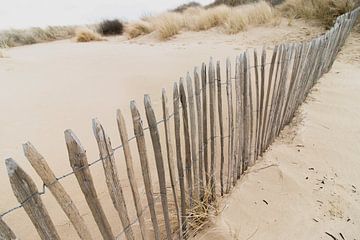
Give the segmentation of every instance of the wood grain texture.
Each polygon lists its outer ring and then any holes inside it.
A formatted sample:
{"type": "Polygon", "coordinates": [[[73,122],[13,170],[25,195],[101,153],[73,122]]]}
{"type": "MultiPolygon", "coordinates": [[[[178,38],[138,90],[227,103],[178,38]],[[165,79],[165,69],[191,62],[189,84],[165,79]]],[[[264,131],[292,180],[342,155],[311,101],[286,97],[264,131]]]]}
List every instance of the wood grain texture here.
{"type": "Polygon", "coordinates": [[[134,234],[130,222],[127,208],[121,184],[118,176],[117,169],[115,162],[115,159],[113,151],[110,140],[107,136],[103,128],[103,127],[97,119],[93,119],[93,132],[96,139],[99,151],[99,155],[102,160],[103,167],[106,179],[107,187],[114,206],[117,211],[121,221],[126,236],[128,240],[134,239],[134,234]]]}
{"type": "Polygon", "coordinates": [[[85,149],[83,147],[80,142],[80,141],[72,130],[69,129],[64,132],[65,138],[70,164],[74,172],[82,192],[83,192],[86,201],[90,209],[96,223],[104,240],[111,240],[115,239],[110,226],[103,209],[101,205],[95,188],[93,179],[90,171],[85,149]]]}
{"type": "Polygon", "coordinates": [[[50,217],[47,210],[44,205],[41,199],[37,188],[35,184],[28,174],[12,159],[8,157],[5,162],[11,186],[15,196],[20,204],[21,204],[35,227],[41,239],[44,240],[52,239],[53,240],[61,240],[50,217]]]}
{"type": "Polygon", "coordinates": [[[146,114],[147,119],[149,127],[154,153],[158,176],[162,206],[164,218],[166,233],[166,239],[171,240],[172,238],[172,233],[171,229],[169,213],[169,209],[167,195],[166,182],[164,165],[163,161],[162,150],[160,142],[160,138],[158,130],[156,118],[153,109],[149,96],[145,94],[144,99],[144,103],[146,114]]]}
{"type": "Polygon", "coordinates": [[[17,238],[16,236],[10,227],[0,218],[0,239],[3,240],[16,240],[17,238]]]}
{"type": "Polygon", "coordinates": [[[178,226],[180,230],[179,233],[180,237],[182,236],[181,229],[181,224],[179,208],[178,203],[177,189],[176,174],[174,159],[172,140],[172,136],[169,123],[170,118],[168,102],[167,94],[165,89],[163,89],[162,92],[162,101],[163,115],[165,130],[166,145],[167,153],[168,165],[170,177],[171,184],[176,212],[177,216],[176,217],[178,222],[178,226]]]}
{"type": "MultiPolygon", "coordinates": [[[[173,89],[173,97],[174,119],[175,136],[176,148],[176,153],[177,165],[179,181],[180,188],[181,206],[180,205],[181,211],[181,220],[182,232],[185,233],[187,229],[187,223],[186,198],[185,183],[184,176],[184,172],[182,158],[181,140],[180,136],[181,136],[180,130],[181,126],[180,113],[180,99],[178,87],[177,83],[175,81],[173,89]]],[[[182,236],[184,237],[184,233],[182,236]]]]}
{"type": "Polygon", "coordinates": [[[92,238],[88,229],[86,225],[77,208],[73,202],[71,198],[67,193],[64,188],[59,182],[51,169],[44,158],[35,148],[30,142],[26,142],[28,143],[23,144],[23,150],[26,157],[34,169],[40,177],[45,185],[49,189],[60,206],[72,224],[80,238],[86,240],[91,240],[92,238]]]}
{"type": "Polygon", "coordinates": [[[117,111],[117,121],[118,129],[120,136],[124,155],[127,168],[127,173],[131,188],[135,207],[140,228],[142,239],[148,239],[146,226],[145,219],[143,215],[143,208],[142,206],[139,192],[133,165],[133,161],[131,152],[128,140],[128,135],[124,118],[122,113],[119,108],[117,111]]]}
{"type": "Polygon", "coordinates": [[[160,231],[156,213],[155,208],[155,202],[153,192],[152,181],[151,174],[148,161],[147,150],[143,127],[143,123],[138,109],[134,100],[130,102],[130,107],[132,115],[134,134],[136,138],[137,145],[143,178],[148,205],[153,228],[154,232],[154,236],[155,240],[160,240],[160,231]]]}

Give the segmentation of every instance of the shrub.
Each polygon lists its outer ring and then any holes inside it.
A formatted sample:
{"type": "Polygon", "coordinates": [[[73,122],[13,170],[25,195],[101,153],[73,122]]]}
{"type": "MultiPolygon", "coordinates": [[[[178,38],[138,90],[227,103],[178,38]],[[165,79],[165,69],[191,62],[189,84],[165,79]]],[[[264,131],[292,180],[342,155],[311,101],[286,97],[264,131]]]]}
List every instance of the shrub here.
{"type": "Polygon", "coordinates": [[[75,37],[77,42],[84,42],[97,41],[101,41],[103,40],[101,36],[99,34],[92,30],[88,28],[80,28],[76,29],[75,37]]]}
{"type": "Polygon", "coordinates": [[[121,35],[123,32],[123,23],[116,19],[112,20],[105,20],[100,23],[98,27],[98,32],[103,35],[121,35]]]}
{"type": "Polygon", "coordinates": [[[141,21],[143,20],[128,24],[125,29],[125,31],[128,35],[129,38],[135,38],[139,36],[147,34],[153,31],[154,31],[154,26],[150,22],[144,21],[141,21]]]}

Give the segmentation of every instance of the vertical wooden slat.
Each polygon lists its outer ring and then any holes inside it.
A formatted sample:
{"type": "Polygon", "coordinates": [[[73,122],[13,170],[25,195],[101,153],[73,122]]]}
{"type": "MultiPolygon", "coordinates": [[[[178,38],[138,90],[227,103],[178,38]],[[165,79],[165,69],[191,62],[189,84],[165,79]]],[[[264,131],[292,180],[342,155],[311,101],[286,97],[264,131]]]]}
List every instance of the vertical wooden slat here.
{"type": "Polygon", "coordinates": [[[189,198],[189,202],[191,208],[193,205],[193,190],[192,173],[191,169],[192,169],[191,155],[190,140],[189,131],[188,116],[187,103],[184,83],[182,78],[181,77],[179,84],[180,99],[182,107],[183,125],[184,138],[185,152],[185,170],[187,182],[187,187],[189,198]]]}
{"type": "Polygon", "coordinates": [[[169,114],[168,101],[165,89],[162,89],[162,101],[163,115],[165,130],[166,144],[167,152],[168,164],[170,176],[171,185],[173,193],[174,203],[176,211],[179,228],[180,232],[180,236],[182,236],[181,231],[181,223],[179,210],[177,192],[176,176],[174,160],[172,141],[172,137],[169,124],[170,116],[169,114]]]}
{"type": "Polygon", "coordinates": [[[35,184],[28,174],[25,173],[22,168],[18,166],[16,162],[13,159],[9,158],[5,160],[5,162],[12,189],[13,189],[14,194],[18,201],[23,207],[36,229],[39,235],[42,240],[46,240],[50,239],[55,240],[61,240],[50,217],[47,210],[43,204],[36,186],[35,184]]]}
{"type": "Polygon", "coordinates": [[[266,56],[266,52],[265,48],[262,49],[261,62],[261,75],[260,94],[260,102],[259,125],[258,144],[258,151],[261,156],[262,156],[262,150],[263,148],[261,138],[262,140],[263,133],[262,129],[264,118],[263,120],[264,112],[264,107],[265,96],[264,98],[265,92],[265,76],[266,56]]]}
{"type": "Polygon", "coordinates": [[[260,88],[259,83],[258,60],[258,54],[256,48],[254,51],[254,61],[255,79],[255,85],[256,103],[255,102],[256,110],[255,133],[255,159],[257,159],[258,155],[258,145],[259,125],[260,117],[259,119],[260,105],[260,92],[259,94],[260,88]]]}
{"type": "Polygon", "coordinates": [[[3,240],[16,240],[17,238],[16,236],[9,226],[0,218],[0,239],[3,240]]]}
{"type": "Polygon", "coordinates": [[[279,71],[281,64],[283,52],[283,45],[280,45],[279,48],[279,53],[277,58],[276,67],[276,71],[274,79],[274,83],[272,89],[272,94],[270,105],[269,117],[269,121],[268,121],[265,134],[266,140],[266,145],[267,147],[270,143],[271,138],[270,138],[273,125],[272,125],[274,117],[275,111],[275,104],[278,86],[279,86],[279,71]]]}
{"type": "Polygon", "coordinates": [[[91,211],[95,221],[102,235],[105,240],[111,240],[115,239],[113,234],[109,223],[106,217],[103,209],[98,198],[97,194],[89,167],[88,160],[87,161],[86,151],[85,151],[76,135],[69,129],[64,132],[68,153],[70,164],[74,172],[80,187],[84,195],[86,201],[91,211]]]}
{"type": "Polygon", "coordinates": [[[29,141],[23,145],[24,154],[29,161],[46,186],[51,192],[60,206],[67,216],[74,227],[78,234],[81,239],[92,239],[89,231],[85,224],[84,220],[81,216],[77,208],[70,197],[67,193],[64,188],[59,182],[56,178],[55,175],[43,157],[35,148],[29,141]]]}
{"type": "Polygon", "coordinates": [[[247,85],[248,99],[247,106],[249,119],[247,120],[249,121],[248,125],[248,144],[247,151],[248,161],[250,165],[253,165],[255,161],[254,154],[254,146],[253,142],[254,138],[254,121],[253,100],[253,84],[251,72],[250,61],[250,53],[248,49],[246,52],[246,60],[247,72],[246,70],[247,76],[247,85]]]}
{"type": "Polygon", "coordinates": [[[149,96],[145,94],[144,99],[144,104],[151,137],[157,170],[160,190],[160,194],[162,205],[165,225],[166,231],[166,236],[168,240],[172,240],[172,233],[171,229],[169,213],[169,209],[167,195],[166,183],[165,172],[161,147],[159,134],[155,114],[149,96]]]}
{"type": "Polygon", "coordinates": [[[227,58],[226,63],[226,90],[227,96],[228,118],[228,135],[229,133],[228,142],[228,161],[227,184],[226,193],[229,193],[231,186],[232,167],[233,161],[233,151],[234,133],[233,112],[233,108],[232,87],[231,66],[230,58],[227,58]]]}
{"type": "Polygon", "coordinates": [[[204,164],[203,157],[203,124],[202,113],[201,96],[201,84],[197,68],[194,69],[195,90],[196,105],[197,113],[198,133],[198,147],[199,151],[198,152],[199,172],[199,181],[200,195],[200,199],[203,199],[204,193],[204,176],[203,178],[204,173],[204,169],[203,162],[204,164]]]}
{"type": "Polygon", "coordinates": [[[246,51],[243,56],[242,63],[243,67],[243,84],[242,88],[243,108],[243,125],[244,123],[243,132],[243,162],[242,171],[246,171],[247,167],[248,169],[250,158],[249,160],[250,131],[250,120],[249,91],[248,86],[249,84],[250,70],[248,67],[248,51],[246,51]]]}
{"type": "Polygon", "coordinates": [[[184,172],[182,160],[180,132],[180,110],[179,112],[180,98],[177,83],[174,83],[173,93],[173,97],[174,119],[175,136],[176,146],[176,151],[177,165],[179,181],[180,188],[181,206],[181,223],[183,236],[186,231],[187,227],[186,218],[187,218],[186,207],[186,196],[185,189],[184,176],[184,172]]]}
{"type": "Polygon", "coordinates": [[[220,66],[220,62],[218,61],[216,65],[217,90],[218,106],[219,127],[220,129],[220,178],[221,192],[221,196],[223,196],[224,192],[224,135],[223,118],[222,99],[222,88],[220,66]]]}
{"type": "Polygon", "coordinates": [[[195,108],[195,104],[192,80],[189,73],[187,73],[186,82],[187,80],[188,105],[189,104],[190,127],[191,149],[191,153],[193,168],[193,180],[194,184],[193,191],[194,192],[193,197],[195,201],[199,201],[199,171],[197,154],[196,139],[196,123],[195,108]]]}
{"type": "Polygon", "coordinates": [[[143,208],[141,202],[140,195],[139,193],[136,179],[133,165],[133,161],[129,145],[128,139],[128,135],[124,118],[120,109],[118,109],[117,112],[117,120],[118,130],[120,135],[123,151],[127,168],[127,173],[131,188],[135,207],[137,215],[139,222],[140,229],[142,237],[144,240],[148,239],[145,221],[143,214],[143,208]]]}
{"type": "Polygon", "coordinates": [[[117,211],[123,226],[127,239],[134,239],[134,234],[130,222],[123,192],[118,175],[113,151],[110,140],[106,135],[104,130],[101,124],[97,119],[93,119],[92,123],[94,135],[96,139],[98,146],[100,158],[101,158],[105,174],[107,187],[112,200],[114,206],[117,211]]]}
{"type": "Polygon", "coordinates": [[[272,83],[274,70],[275,66],[275,62],[278,50],[278,46],[275,46],[272,56],[271,61],[269,76],[267,86],[267,88],[265,100],[265,108],[263,125],[261,130],[263,134],[261,139],[262,145],[263,146],[262,151],[265,151],[266,149],[266,128],[269,119],[268,112],[270,108],[269,103],[271,91],[274,87],[272,83]]]}
{"type": "Polygon", "coordinates": [[[203,156],[205,173],[206,187],[204,188],[208,189],[210,181],[209,181],[208,150],[208,126],[207,103],[207,81],[206,66],[204,62],[202,65],[201,71],[202,91],[202,108],[203,112],[202,116],[203,122],[202,127],[203,125],[203,148],[202,146],[203,152],[203,156]]]}
{"type": "Polygon", "coordinates": [[[216,196],[216,182],[215,167],[216,169],[215,163],[216,165],[215,158],[215,150],[216,152],[215,145],[215,97],[216,90],[215,85],[215,67],[214,67],[212,58],[211,57],[209,64],[209,74],[208,72],[209,80],[209,101],[210,123],[210,140],[211,138],[210,145],[211,158],[210,175],[211,196],[211,200],[215,200],[216,196]]]}
{"type": "Polygon", "coordinates": [[[153,193],[152,180],[148,162],[147,151],[146,143],[144,134],[143,125],[140,114],[136,105],[135,101],[130,101],[130,107],[132,115],[134,131],[134,134],[136,138],[138,152],[141,165],[142,172],[146,195],[152,223],[153,227],[155,240],[160,240],[160,231],[157,219],[155,208],[155,203],[153,193]]]}
{"type": "Polygon", "coordinates": [[[236,101],[235,118],[235,127],[234,136],[233,157],[233,183],[234,187],[237,181],[237,167],[240,161],[239,162],[240,150],[240,144],[239,140],[240,136],[240,120],[241,122],[240,115],[241,102],[240,97],[241,99],[240,92],[240,62],[239,57],[236,58],[235,73],[235,85],[236,101]]]}
{"type": "Polygon", "coordinates": [[[238,90],[240,95],[239,98],[239,116],[240,120],[239,125],[239,138],[238,153],[239,157],[237,167],[237,179],[240,179],[240,177],[244,169],[244,152],[245,136],[246,128],[245,130],[244,107],[244,93],[245,71],[245,52],[240,54],[239,61],[239,81],[238,90]]]}

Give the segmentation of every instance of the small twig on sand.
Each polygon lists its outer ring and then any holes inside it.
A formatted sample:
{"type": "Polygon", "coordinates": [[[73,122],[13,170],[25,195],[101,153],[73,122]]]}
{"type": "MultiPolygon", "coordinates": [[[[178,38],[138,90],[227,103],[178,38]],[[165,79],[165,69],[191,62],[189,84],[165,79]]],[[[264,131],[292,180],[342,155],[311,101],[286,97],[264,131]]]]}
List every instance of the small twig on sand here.
{"type": "Polygon", "coordinates": [[[324,233],[326,234],[332,238],[334,240],[338,240],[336,237],[331,234],[327,232],[324,233]]]}

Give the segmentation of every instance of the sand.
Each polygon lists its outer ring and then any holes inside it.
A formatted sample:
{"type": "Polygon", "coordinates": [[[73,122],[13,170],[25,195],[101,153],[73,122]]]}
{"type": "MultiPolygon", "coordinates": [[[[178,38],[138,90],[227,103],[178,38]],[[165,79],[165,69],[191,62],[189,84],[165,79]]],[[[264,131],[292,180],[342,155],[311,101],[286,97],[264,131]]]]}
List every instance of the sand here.
{"type": "Polygon", "coordinates": [[[280,240],[291,239],[303,240],[316,239],[333,239],[330,235],[340,239],[360,239],[360,163],[359,159],[360,151],[360,124],[359,92],[360,88],[359,33],[353,33],[329,73],[323,76],[299,111],[296,117],[290,126],[286,127],[279,138],[256,164],[249,170],[229,196],[224,199],[221,204],[221,213],[213,220],[208,229],[196,237],[196,239],[237,239],[241,240],[272,239],[280,240]]]}
{"type": "MultiPolygon", "coordinates": [[[[224,64],[227,56],[232,59],[244,49],[264,46],[271,46],[284,42],[292,42],[309,39],[323,31],[323,29],[295,20],[290,27],[285,19],[279,26],[271,26],[253,27],[242,33],[230,36],[220,33],[218,29],[197,33],[189,32],[183,33],[166,42],[160,42],[153,36],[146,36],[139,39],[129,41],[123,37],[111,38],[104,42],[82,43],[67,40],[8,49],[5,53],[8,58],[0,58],[0,110],[2,114],[0,121],[0,155],[2,159],[13,157],[32,177],[36,175],[22,153],[21,144],[30,140],[47,160],[58,177],[72,170],[69,165],[63,133],[65,129],[70,128],[75,131],[87,151],[89,161],[98,159],[98,151],[91,127],[91,119],[98,116],[112,140],[113,146],[118,146],[120,141],[116,125],[115,113],[117,108],[122,108],[126,122],[130,123],[129,101],[135,99],[142,111],[143,93],[150,94],[158,116],[161,116],[160,99],[162,86],[168,89],[170,98],[173,83],[204,61],[208,62],[210,55],[224,64]]],[[[356,154],[356,142],[345,144],[352,139],[343,137],[345,132],[355,138],[355,118],[344,124],[345,116],[357,113],[354,105],[355,97],[349,97],[350,93],[357,93],[355,74],[359,74],[358,58],[351,49],[358,46],[355,40],[349,50],[345,51],[330,74],[318,84],[321,91],[313,94],[323,94],[327,105],[320,107],[325,112],[320,116],[317,108],[307,110],[300,127],[290,129],[305,129],[295,135],[304,146],[299,154],[293,139],[289,144],[276,143],[263,160],[259,162],[243,180],[238,184],[239,188],[224,203],[225,209],[216,221],[215,233],[226,234],[230,231],[222,222],[226,222],[226,214],[234,226],[230,229],[238,229],[240,239],[253,233],[258,225],[267,226],[269,238],[283,232],[287,236],[293,231],[306,232],[295,226],[303,223],[297,218],[292,226],[288,218],[298,216],[293,212],[314,213],[311,208],[319,207],[312,189],[318,187],[315,179],[322,179],[326,168],[321,160],[326,159],[329,169],[335,169],[333,174],[328,173],[326,183],[329,187],[336,168],[336,183],[344,185],[345,192],[350,191],[348,199],[350,207],[356,206],[355,200],[350,201],[353,195],[358,197],[349,187],[350,181],[356,187],[356,172],[359,167],[354,161],[356,154]],[[289,199],[293,201],[289,206],[294,206],[281,213],[262,214],[275,203],[282,206],[289,199]],[[322,126],[313,121],[327,120],[331,111],[331,122],[324,125],[334,130],[333,135],[325,137],[322,126]],[[283,216],[284,225],[278,227],[277,232],[270,223],[277,216],[283,216]],[[284,179],[291,175],[290,183],[279,185],[278,174],[281,165],[284,179]],[[324,146],[311,151],[311,140],[326,141],[324,146]],[[334,114],[342,104],[352,110],[334,114]],[[256,187],[263,183],[265,196],[257,199],[261,192],[256,187]],[[335,157],[334,166],[330,168],[328,157],[335,157]],[[258,218],[270,216],[264,225],[258,218]],[[335,139],[338,150],[331,145],[330,139],[335,139]],[[300,195],[310,197],[306,201],[306,207],[300,195]],[[309,182],[304,182],[305,173],[309,174],[309,182]],[[353,152],[341,148],[340,142],[344,147],[352,148],[353,152]],[[304,140],[306,131],[310,134],[309,139],[304,140]],[[261,206],[263,198],[269,205],[261,206]],[[325,147],[338,153],[330,154],[325,147]],[[305,171],[309,165],[314,171],[305,171]],[[346,160],[351,163],[351,167],[345,165],[346,160]],[[237,191],[252,191],[246,194],[237,191]],[[236,221],[232,220],[230,216],[236,216],[236,221]],[[343,141],[337,141],[341,135],[343,141]],[[311,119],[311,112],[316,116],[311,119]],[[340,156],[346,159],[339,161],[340,156]],[[300,155],[307,153],[307,157],[300,155]]],[[[123,229],[107,193],[101,163],[91,168],[95,181],[99,196],[116,236],[123,229]]],[[[42,197],[62,239],[77,239],[77,235],[51,195],[47,193],[42,197]]],[[[95,239],[100,239],[100,234],[73,176],[61,181],[80,210],[95,239]]],[[[31,223],[21,208],[3,218],[13,229],[20,239],[39,239],[31,223]]],[[[1,191],[0,202],[0,213],[17,205],[9,184],[4,164],[0,164],[1,191]]],[[[116,154],[118,171],[125,190],[127,203],[132,201],[122,151],[116,154]]],[[[325,207],[337,203],[330,194],[319,199],[325,207]]],[[[357,212],[346,224],[356,223],[357,212]]],[[[260,229],[256,231],[256,237],[265,238],[260,229]]],[[[41,190],[41,180],[37,177],[33,178],[41,190]]],[[[136,164],[138,182],[143,183],[136,164]]],[[[313,215],[318,221],[319,227],[322,219],[317,215],[313,215]]],[[[145,204],[144,189],[140,189],[142,198],[145,204]]],[[[343,221],[347,221],[345,212],[342,209],[343,221]]],[[[318,102],[311,102],[305,106],[312,106],[318,102]]],[[[130,209],[131,215],[134,216],[134,209],[130,209]]],[[[148,145],[149,155],[153,154],[148,145]]],[[[133,135],[129,125],[129,135],[133,135]]],[[[311,217],[308,226],[312,226],[311,217]]],[[[132,147],[135,155],[134,141],[132,147]]]]}

